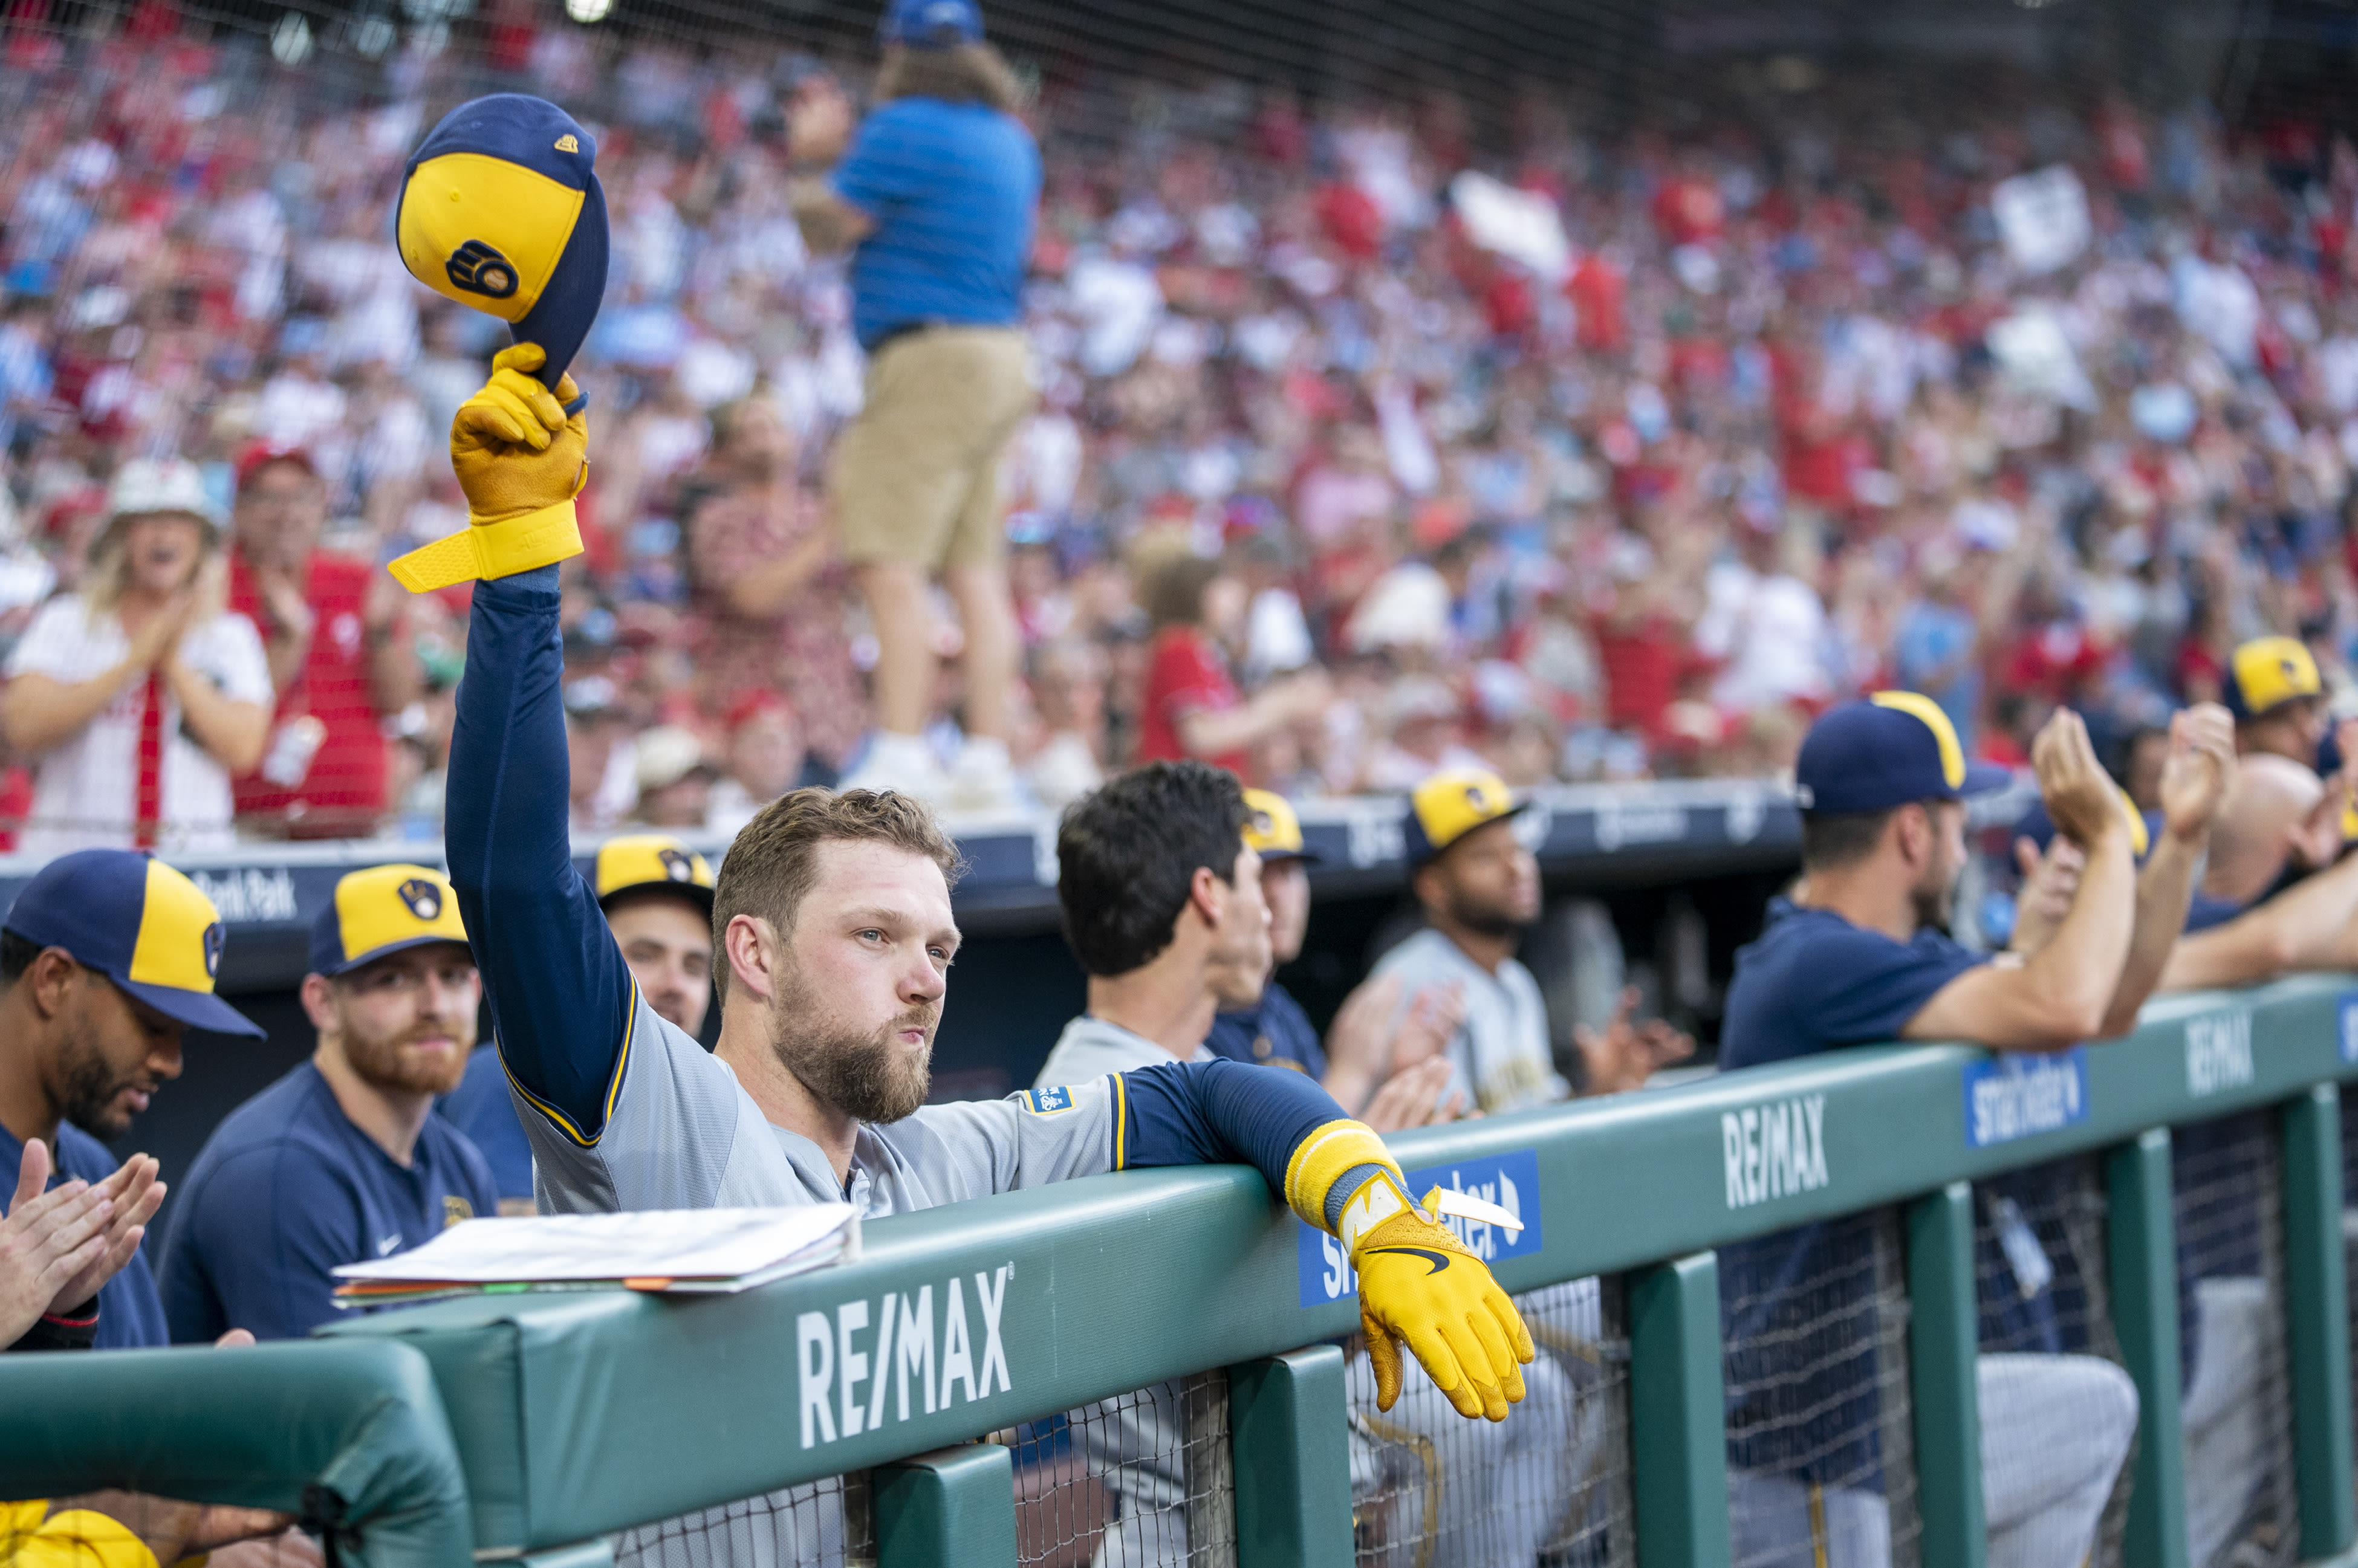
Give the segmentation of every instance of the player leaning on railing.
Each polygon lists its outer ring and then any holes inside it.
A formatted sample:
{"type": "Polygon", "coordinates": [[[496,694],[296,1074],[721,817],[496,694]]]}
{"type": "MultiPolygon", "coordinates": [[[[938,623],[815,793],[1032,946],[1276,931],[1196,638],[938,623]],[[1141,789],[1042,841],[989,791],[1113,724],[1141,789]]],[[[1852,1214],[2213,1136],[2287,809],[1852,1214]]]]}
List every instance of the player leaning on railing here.
{"type": "MultiPolygon", "coordinates": [[[[851,1201],[870,1218],[1125,1167],[1249,1160],[1305,1221],[1343,1239],[1360,1271],[1363,1313],[1371,1342],[1404,1341],[1462,1414],[1504,1420],[1533,1347],[1515,1309],[1481,1263],[1409,1201],[1400,1170],[1378,1138],[1310,1081],[1219,1061],[1111,1075],[1066,1091],[976,1103],[924,1105],[930,1050],[958,938],[948,894],[956,851],[923,806],[897,795],[795,791],[765,808],[737,839],[719,874],[714,920],[723,1021],[713,1053],[657,1016],[641,996],[568,851],[557,568],[544,564],[477,585],[450,762],[447,845],[452,880],[480,960],[504,1065],[535,1148],[543,1209],[551,1212],[851,1201]]],[[[453,462],[479,524],[546,516],[568,507],[586,462],[587,427],[568,377],[552,393],[529,376],[541,351],[525,344],[501,353],[492,377],[453,421],[453,462]]]]}

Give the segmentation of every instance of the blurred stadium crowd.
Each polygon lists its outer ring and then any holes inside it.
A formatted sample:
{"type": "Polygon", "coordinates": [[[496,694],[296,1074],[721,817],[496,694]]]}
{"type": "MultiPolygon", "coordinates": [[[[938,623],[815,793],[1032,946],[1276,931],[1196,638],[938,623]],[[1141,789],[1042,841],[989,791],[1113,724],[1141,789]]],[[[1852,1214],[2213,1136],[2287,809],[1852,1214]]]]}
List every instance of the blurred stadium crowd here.
{"type": "MultiPolygon", "coordinates": [[[[1187,86],[1047,74],[1032,109],[1047,170],[1026,316],[1043,393],[1002,480],[1027,678],[1016,760],[1042,805],[1057,807],[1124,762],[1155,728],[1173,643],[1212,644],[1273,718],[1246,759],[1247,783],[1296,795],[1407,787],[1442,765],[1490,765],[1509,782],[1786,772],[1812,713],[1882,685],[1931,693],[1979,755],[2018,763],[2050,709],[2068,701],[2115,752],[2180,702],[2216,697],[2227,650],[2265,631],[2299,634],[2341,693],[2358,622],[2343,524],[2358,436],[2358,311],[2345,297],[2358,152],[2297,126],[2234,135],[2199,112],[2157,119],[2114,99],[2082,114],[1999,74],[1970,98],[1767,75],[1758,93],[1598,140],[1534,95],[1506,107],[1510,145],[1480,146],[1462,99],[1321,107],[1224,79],[1187,86]],[[2004,179],[2061,167],[2025,202],[1992,201],[2004,179]]],[[[235,792],[241,834],[436,836],[466,590],[408,600],[361,571],[464,521],[441,436],[500,340],[496,323],[434,298],[403,272],[385,218],[406,155],[444,103],[493,87],[554,96],[598,127],[616,243],[609,302],[579,364],[600,428],[566,616],[577,827],[736,827],[762,800],[857,760],[874,643],[833,557],[818,477],[861,386],[840,263],[809,259],[787,209],[784,103],[818,62],[610,37],[517,0],[481,18],[480,50],[401,49],[365,93],[275,62],[258,38],[199,44],[152,0],[110,38],[11,30],[0,97],[16,131],[0,178],[0,428],[7,452],[0,635],[17,640],[45,600],[81,586],[125,460],[178,454],[197,465],[235,562],[225,588],[268,652],[279,711],[235,792]],[[784,597],[740,592],[747,566],[794,556],[808,571],[784,597]]],[[[0,816],[27,817],[42,755],[18,741],[0,816]]],[[[956,749],[956,662],[939,696],[940,747],[956,749]]],[[[132,841],[126,822],[94,820],[72,842],[132,841]]],[[[939,651],[960,637],[945,599],[939,651]]]]}

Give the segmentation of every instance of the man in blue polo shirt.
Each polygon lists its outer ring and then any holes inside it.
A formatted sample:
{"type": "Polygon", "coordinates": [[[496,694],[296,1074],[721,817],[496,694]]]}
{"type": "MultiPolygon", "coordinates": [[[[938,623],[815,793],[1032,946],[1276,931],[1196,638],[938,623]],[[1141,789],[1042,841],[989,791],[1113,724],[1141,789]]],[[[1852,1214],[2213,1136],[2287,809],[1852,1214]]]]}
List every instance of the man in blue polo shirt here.
{"type": "Polygon", "coordinates": [[[801,173],[790,196],[805,242],[817,253],[849,249],[854,331],[870,358],[861,412],[838,440],[829,476],[843,555],[866,601],[880,646],[873,676],[875,730],[843,787],[893,788],[971,810],[1016,805],[1009,752],[1019,641],[1007,571],[996,474],[1003,450],[1035,402],[1020,305],[1040,186],[1038,148],[1014,113],[1022,94],[1006,61],[986,42],[975,0],[891,0],[879,32],[884,48],[871,112],[856,126],[843,95],[825,78],[807,84],[789,111],[790,153],[801,173]],[[946,779],[922,738],[936,696],[929,585],[936,574],[959,607],[966,748],[946,779]]]}
{"type": "Polygon", "coordinates": [[[120,1137],[164,1081],[180,1076],[182,1037],[188,1028],[259,1038],[264,1033],[212,993],[224,929],[211,901],[182,874],[134,850],[88,849],[55,859],[24,887],[0,926],[0,1195],[16,1192],[28,1142],[38,1140],[50,1151],[50,1183],[109,1184],[114,1207],[107,1260],[117,1269],[90,1299],[86,1275],[70,1280],[38,1328],[50,1344],[128,1347],[165,1344],[165,1318],[138,1236],[164,1195],[153,1160],[138,1154],[119,1167],[100,1140],[120,1137]]]}
{"type": "MultiPolygon", "coordinates": [[[[1943,933],[1965,852],[1963,798],[2004,785],[2004,771],[1967,762],[1945,713],[1918,693],[1887,692],[1833,708],[1810,731],[1796,768],[1803,826],[1803,879],[1790,898],[1774,901],[1763,937],[1739,953],[1727,1000],[1720,1064],[1725,1071],[1891,1040],[1970,1041],[2015,1051],[2061,1050],[2095,1035],[2144,1000],[2121,989],[2136,946],[2151,987],[2152,958],[2181,927],[2190,879],[2178,880],[2175,909],[2141,907],[2133,863],[2131,816],[2099,765],[2077,715],[2061,711],[2039,734],[2032,755],[2047,812],[2085,859],[2069,909],[2030,952],[1993,959],[1966,951],[1943,933]]],[[[1722,1249],[1732,1521],[1739,1562],[1878,1568],[1891,1557],[1889,1520],[1882,1492],[1874,1223],[1866,1217],[1803,1226],[1722,1249]]],[[[1978,1362],[1985,1501],[1993,1568],[2063,1568],[2083,1559],[2136,1425],[2136,1389],[2117,1368],[2090,1357],[1988,1355],[1978,1362]]],[[[2008,1250],[2025,1301],[2047,1288],[2031,1258],[2008,1250]]]]}
{"type": "Polygon", "coordinates": [[[265,1339],[299,1336],[335,1316],[333,1267],[387,1256],[423,1243],[454,1222],[495,1212],[495,1193],[483,1158],[452,1125],[430,1115],[434,1098],[458,1085],[473,1042],[481,989],[455,896],[443,874],[421,866],[395,864],[349,873],[315,922],[301,1001],[319,1037],[313,1056],[229,1115],[207,1141],[186,1180],[166,1253],[162,1290],[174,1341],[209,1341],[233,1325],[265,1339]]]}

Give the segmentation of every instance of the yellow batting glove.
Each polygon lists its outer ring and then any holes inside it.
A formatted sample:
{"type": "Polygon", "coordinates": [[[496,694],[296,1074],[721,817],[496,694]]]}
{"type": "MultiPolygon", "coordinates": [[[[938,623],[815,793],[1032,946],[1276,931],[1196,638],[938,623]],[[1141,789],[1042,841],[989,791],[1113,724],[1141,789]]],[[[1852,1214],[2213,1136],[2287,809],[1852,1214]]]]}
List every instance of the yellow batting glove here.
{"type": "Polygon", "coordinates": [[[1460,1414],[1501,1422],[1526,1392],[1519,1367],[1534,1359],[1536,1347],[1514,1304],[1483,1264],[1454,1234],[1408,1200],[1401,1170],[1376,1133],[1357,1121],[1338,1120],[1315,1129],[1297,1148],[1289,1163],[1286,1195],[1290,1206],[1309,1223],[1339,1238],[1359,1275],[1362,1325],[1377,1380],[1379,1410],[1390,1411],[1402,1387],[1398,1341],[1403,1341],[1460,1414]],[[1337,1212],[1331,1202],[1343,1190],[1350,1193],[1337,1212]]]}
{"type": "Polygon", "coordinates": [[[470,579],[504,577],[556,562],[583,552],[573,501],[586,481],[587,425],[579,391],[569,375],[561,377],[554,394],[529,374],[546,362],[543,349],[525,342],[503,351],[493,359],[493,375],[455,415],[449,441],[453,468],[470,506],[470,528],[398,557],[388,569],[411,592],[426,592],[470,579]]]}

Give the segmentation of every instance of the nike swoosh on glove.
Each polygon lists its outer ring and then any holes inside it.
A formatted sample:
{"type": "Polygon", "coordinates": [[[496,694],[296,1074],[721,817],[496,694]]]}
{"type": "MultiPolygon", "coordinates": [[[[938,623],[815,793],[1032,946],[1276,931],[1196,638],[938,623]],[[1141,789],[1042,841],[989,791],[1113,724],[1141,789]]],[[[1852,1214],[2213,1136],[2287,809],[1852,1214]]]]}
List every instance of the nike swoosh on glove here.
{"type": "Polygon", "coordinates": [[[1519,1367],[1534,1359],[1534,1344],[1515,1306],[1482,1262],[1446,1227],[1410,1203],[1388,1170],[1372,1176],[1348,1202],[1336,1230],[1359,1274],[1361,1321],[1378,1385],[1378,1409],[1389,1411],[1399,1398],[1402,1372],[1398,1342],[1403,1341],[1461,1415],[1502,1422],[1526,1391],[1519,1367]]]}
{"type": "Polygon", "coordinates": [[[470,527],[395,559],[388,569],[411,592],[425,592],[470,579],[504,577],[561,560],[583,552],[573,500],[586,481],[587,422],[579,392],[569,375],[561,377],[554,394],[529,374],[546,362],[544,349],[522,342],[495,355],[492,376],[455,415],[449,438],[453,469],[470,504],[470,527]]]}

